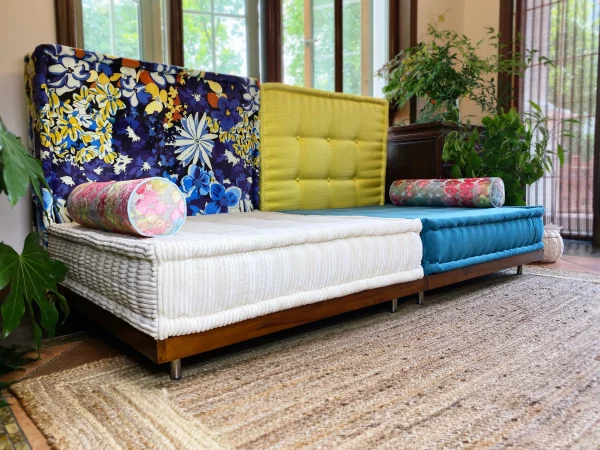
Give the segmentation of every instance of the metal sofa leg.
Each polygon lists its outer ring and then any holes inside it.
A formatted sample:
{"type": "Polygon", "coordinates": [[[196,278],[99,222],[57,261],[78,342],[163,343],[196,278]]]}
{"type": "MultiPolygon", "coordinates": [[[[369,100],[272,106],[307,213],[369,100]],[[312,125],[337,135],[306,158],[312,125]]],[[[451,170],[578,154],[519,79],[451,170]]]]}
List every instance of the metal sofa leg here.
{"type": "Polygon", "coordinates": [[[517,268],[517,275],[522,275],[523,273],[523,265],[518,265],[517,268]]]}
{"type": "Polygon", "coordinates": [[[424,300],[424,291],[420,291],[418,294],[417,304],[422,305],[424,300]]]}
{"type": "Polygon", "coordinates": [[[171,380],[180,380],[182,377],[182,370],[181,359],[177,359],[170,362],[170,376],[171,380]]]}
{"type": "Polygon", "coordinates": [[[393,313],[397,312],[398,306],[398,299],[394,299],[391,301],[390,310],[393,313]]]}

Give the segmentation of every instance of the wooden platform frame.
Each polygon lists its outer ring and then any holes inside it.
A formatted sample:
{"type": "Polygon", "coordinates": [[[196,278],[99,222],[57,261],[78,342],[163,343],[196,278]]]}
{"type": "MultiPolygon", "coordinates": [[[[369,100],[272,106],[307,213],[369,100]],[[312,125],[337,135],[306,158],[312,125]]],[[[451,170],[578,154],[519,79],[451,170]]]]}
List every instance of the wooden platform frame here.
{"type": "Polygon", "coordinates": [[[202,332],[172,337],[158,341],[88,300],[66,289],[60,289],[68,296],[71,306],[121,340],[156,363],[171,363],[171,377],[178,380],[181,376],[181,359],[187,357],[305,324],[347,312],[390,301],[395,305],[398,298],[419,294],[420,301],[425,291],[438,288],[517,266],[520,274],[524,264],[540,260],[543,254],[543,249],[500,259],[426,277],[413,281],[374,289],[277,312],[202,332]]]}

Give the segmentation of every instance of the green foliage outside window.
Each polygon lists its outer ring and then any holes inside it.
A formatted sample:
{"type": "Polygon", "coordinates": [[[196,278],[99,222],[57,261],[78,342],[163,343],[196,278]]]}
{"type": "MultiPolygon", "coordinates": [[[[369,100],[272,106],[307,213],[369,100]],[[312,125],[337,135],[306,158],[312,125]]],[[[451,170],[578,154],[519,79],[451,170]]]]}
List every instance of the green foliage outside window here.
{"type": "MultiPolygon", "coordinates": [[[[361,94],[361,65],[362,61],[361,56],[361,6],[360,1],[345,1],[343,9],[343,89],[345,93],[361,94]]],[[[374,32],[381,32],[381,30],[377,30],[374,32]]]]}
{"type": "Polygon", "coordinates": [[[282,24],[283,32],[283,49],[284,71],[284,82],[291,85],[304,86],[304,2],[296,0],[283,0],[282,4],[283,18],[282,24]]]}
{"type": "MultiPolygon", "coordinates": [[[[246,19],[242,17],[225,17],[218,14],[246,15],[245,0],[214,0],[214,11],[211,0],[183,0],[184,52],[186,67],[231,74],[246,75],[247,43],[246,19]]],[[[84,42],[87,49],[103,53],[137,59],[142,58],[140,39],[152,39],[140,35],[141,21],[140,7],[135,0],[113,0],[113,7],[110,0],[82,0],[84,42]]],[[[314,46],[313,77],[315,89],[334,90],[334,15],[333,0],[314,0],[312,5],[314,46]]],[[[304,0],[283,0],[284,72],[284,81],[289,84],[304,86],[304,0]]],[[[345,0],[343,8],[343,58],[344,70],[343,74],[344,92],[361,94],[361,15],[360,0],[345,0]]]]}
{"type": "MultiPolygon", "coordinates": [[[[183,19],[184,31],[183,47],[184,45],[185,66],[197,69],[239,75],[246,75],[247,45],[245,0],[214,0],[214,11],[211,0],[184,0],[182,4],[184,11],[183,19]],[[242,17],[223,16],[219,14],[237,15],[242,17]]],[[[113,0],[112,6],[110,0],[82,0],[83,29],[85,49],[107,54],[137,59],[141,59],[142,39],[152,39],[156,36],[144,36],[140,34],[141,24],[141,7],[136,0],[113,0]]]]}
{"type": "Polygon", "coordinates": [[[226,17],[218,14],[233,14],[241,16],[246,16],[245,0],[215,0],[213,10],[210,0],[183,0],[184,13],[183,17],[184,33],[183,38],[185,65],[191,68],[235,75],[247,75],[246,59],[247,61],[246,22],[246,17],[226,17]],[[214,55],[213,52],[213,39],[214,41],[214,55]]]}
{"type": "Polygon", "coordinates": [[[96,52],[135,59],[140,59],[140,54],[139,15],[137,2],[133,0],[115,0],[112,8],[109,0],[82,0],[83,31],[85,48],[96,52]],[[114,50],[113,47],[113,38],[111,34],[111,29],[114,34],[114,50]],[[111,17],[114,22],[111,26],[111,17]]]}
{"type": "MultiPolygon", "coordinates": [[[[312,31],[314,42],[305,44],[305,33],[304,0],[282,0],[282,10],[284,77],[284,83],[300,86],[305,86],[305,45],[314,45],[313,74],[313,88],[333,91],[335,87],[334,56],[335,52],[334,41],[335,22],[334,17],[334,0],[314,0],[312,6],[312,31]]],[[[343,8],[343,87],[345,93],[361,94],[361,16],[360,1],[352,0],[344,0],[343,8]]]]}

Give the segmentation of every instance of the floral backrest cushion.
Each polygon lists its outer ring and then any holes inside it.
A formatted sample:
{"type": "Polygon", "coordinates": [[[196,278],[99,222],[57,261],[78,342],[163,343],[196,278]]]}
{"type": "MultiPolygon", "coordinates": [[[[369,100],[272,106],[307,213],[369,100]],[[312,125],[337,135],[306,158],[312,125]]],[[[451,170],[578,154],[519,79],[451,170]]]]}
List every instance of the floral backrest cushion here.
{"type": "Polygon", "coordinates": [[[36,227],[43,232],[49,223],[69,221],[65,208],[66,198],[75,186],[88,181],[126,180],[159,176],[170,179],[177,184],[186,197],[188,215],[251,211],[259,206],[259,181],[259,84],[256,80],[116,57],[58,45],[40,45],[26,60],[26,90],[29,101],[30,133],[33,154],[42,160],[43,170],[50,189],[44,189],[43,204],[36,205],[36,227]]]}

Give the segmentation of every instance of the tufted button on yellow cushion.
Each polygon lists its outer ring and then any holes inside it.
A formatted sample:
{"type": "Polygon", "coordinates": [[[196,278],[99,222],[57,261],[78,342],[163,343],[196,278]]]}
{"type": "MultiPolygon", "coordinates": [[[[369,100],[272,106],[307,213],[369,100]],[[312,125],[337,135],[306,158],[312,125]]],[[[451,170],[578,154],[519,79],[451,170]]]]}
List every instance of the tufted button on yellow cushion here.
{"type": "Polygon", "coordinates": [[[260,128],[260,209],[264,211],[277,211],[301,209],[320,209],[380,205],[384,203],[387,150],[388,106],[386,100],[290,86],[276,83],[263,83],[261,87],[260,128]],[[360,136],[360,146],[356,144],[360,136]]]}

